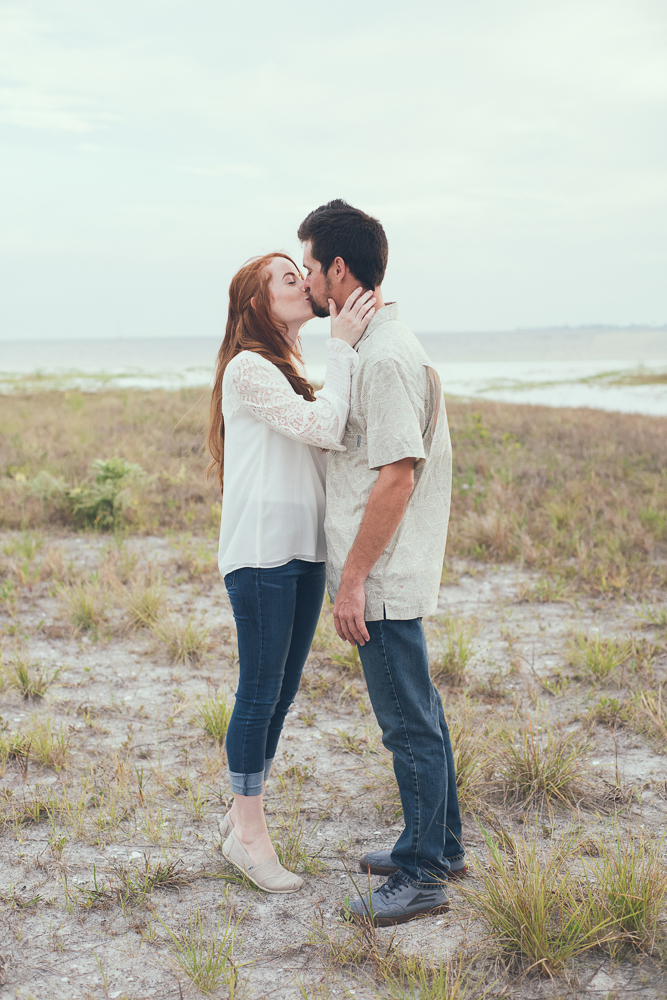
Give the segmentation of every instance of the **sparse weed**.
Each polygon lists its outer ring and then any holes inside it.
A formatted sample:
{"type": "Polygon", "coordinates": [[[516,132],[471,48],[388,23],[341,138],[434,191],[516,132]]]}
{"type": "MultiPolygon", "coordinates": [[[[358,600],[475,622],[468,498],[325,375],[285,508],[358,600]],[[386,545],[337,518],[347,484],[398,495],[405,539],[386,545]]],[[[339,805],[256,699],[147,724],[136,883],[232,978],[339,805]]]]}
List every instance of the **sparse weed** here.
{"type": "Polygon", "coordinates": [[[459,543],[465,554],[478,558],[505,561],[515,557],[519,549],[519,537],[513,517],[499,505],[485,512],[472,511],[468,513],[459,530],[459,543]]]}
{"type": "Polygon", "coordinates": [[[31,665],[17,652],[13,659],[13,664],[8,673],[8,683],[21,694],[24,699],[36,700],[43,698],[49,686],[56,678],[59,672],[57,669],[50,677],[45,667],[37,672],[37,668],[31,665]]]}
{"type": "Polygon", "coordinates": [[[466,720],[462,723],[453,723],[450,727],[450,731],[455,768],[457,790],[460,807],[463,812],[476,811],[480,808],[484,787],[488,786],[491,757],[491,734],[486,726],[466,720]]]}
{"type": "MultiPolygon", "coordinates": [[[[395,931],[387,937],[379,932],[372,921],[349,922],[332,926],[330,921],[318,907],[308,935],[308,941],[323,955],[325,967],[348,966],[369,967],[376,974],[385,974],[391,969],[396,957],[395,931]]],[[[366,884],[358,886],[353,878],[352,880],[356,890],[362,892],[371,888],[370,875],[366,884]]],[[[343,901],[346,906],[350,903],[347,895],[343,901]]]]}
{"type": "Polygon", "coordinates": [[[200,580],[213,575],[217,570],[216,550],[207,542],[193,539],[191,534],[187,533],[173,539],[172,544],[177,552],[176,569],[178,574],[185,574],[177,579],[200,580]]]}
{"type": "Polygon", "coordinates": [[[472,975],[470,964],[466,965],[463,957],[447,963],[441,961],[435,964],[417,955],[404,956],[399,953],[379,971],[382,982],[381,990],[376,990],[376,996],[382,1000],[483,1000],[494,988],[496,980],[480,992],[481,984],[472,975]]]}
{"type": "Polygon", "coordinates": [[[613,728],[624,724],[628,719],[628,711],[624,704],[617,698],[603,696],[599,700],[590,710],[588,714],[588,721],[598,723],[613,728]]]}
{"type": "Polygon", "coordinates": [[[272,841],[281,864],[290,871],[312,874],[320,874],[326,866],[317,858],[323,848],[313,849],[309,842],[323,816],[308,834],[305,828],[305,820],[301,808],[303,799],[302,786],[303,782],[297,783],[296,787],[289,785],[281,774],[277,780],[280,803],[275,822],[270,831],[272,841]]]}
{"type": "Polygon", "coordinates": [[[156,889],[177,890],[192,883],[194,876],[184,870],[183,861],[167,862],[161,861],[152,865],[149,856],[144,854],[143,864],[118,862],[108,870],[110,875],[109,891],[122,907],[141,904],[156,889]]]}
{"type": "Polygon", "coordinates": [[[71,623],[76,630],[96,632],[106,620],[107,595],[97,578],[93,577],[91,580],[73,584],[62,589],[61,593],[69,615],[71,623]]]}
{"type": "Polygon", "coordinates": [[[664,651],[646,639],[638,639],[633,635],[629,641],[629,648],[626,660],[624,664],[624,671],[627,669],[632,679],[639,676],[648,677],[652,676],[654,662],[664,651]]]}
{"type": "Polygon", "coordinates": [[[476,623],[468,620],[447,616],[443,622],[446,635],[441,657],[434,667],[433,672],[434,680],[442,679],[451,684],[458,685],[463,681],[468,667],[476,651],[476,645],[475,638],[477,631],[476,623]]]}
{"type": "Polygon", "coordinates": [[[360,677],[364,674],[357,646],[348,646],[344,652],[340,653],[333,653],[330,658],[341,667],[346,675],[350,677],[360,677]]]}
{"type": "Polygon", "coordinates": [[[312,645],[313,650],[320,652],[328,652],[339,647],[341,641],[338,636],[335,629],[332,612],[333,607],[327,595],[325,596],[312,645]]]}
{"type": "Polygon", "coordinates": [[[338,747],[344,751],[353,754],[376,754],[380,750],[378,734],[367,728],[361,733],[357,732],[350,732],[339,728],[335,730],[335,742],[338,747]]]}
{"type": "Polygon", "coordinates": [[[627,659],[631,651],[631,643],[614,638],[604,638],[598,635],[588,635],[576,631],[572,636],[569,648],[569,658],[571,666],[580,671],[585,675],[598,681],[603,681],[619,666],[627,659]]]}
{"type": "Polygon", "coordinates": [[[8,738],[3,733],[3,738],[9,742],[9,756],[18,759],[24,757],[27,765],[27,757],[39,764],[60,771],[67,765],[70,755],[72,736],[62,724],[57,725],[47,716],[33,716],[23,728],[13,736],[8,738]]]}
{"type": "Polygon", "coordinates": [[[498,761],[497,774],[501,783],[506,801],[523,801],[534,806],[541,807],[552,801],[569,805],[573,804],[586,782],[589,771],[588,759],[590,747],[578,734],[559,734],[550,730],[545,737],[536,734],[529,719],[528,727],[519,734],[501,733],[498,738],[498,761]]]}
{"type": "Polygon", "coordinates": [[[162,580],[159,578],[153,582],[136,584],[129,592],[121,597],[121,602],[128,612],[131,627],[149,627],[158,622],[162,613],[166,599],[166,591],[162,580]]]}
{"type": "Polygon", "coordinates": [[[0,761],[4,767],[8,760],[13,760],[17,763],[24,778],[27,776],[31,749],[31,740],[22,732],[12,734],[2,731],[0,734],[0,761]]]}
{"type": "Polygon", "coordinates": [[[20,536],[16,536],[3,544],[2,550],[5,555],[11,558],[18,557],[24,560],[33,561],[36,557],[43,545],[43,540],[41,536],[35,535],[30,532],[22,532],[20,536]]]}
{"type": "Polygon", "coordinates": [[[661,855],[664,840],[652,843],[616,828],[598,839],[596,852],[586,865],[593,878],[593,893],[598,902],[597,924],[606,926],[620,943],[628,943],[643,950],[651,950],[655,942],[660,914],[667,894],[667,869],[661,855]]]}
{"type": "Polygon", "coordinates": [[[632,720],[636,728],[655,741],[663,748],[667,745],[667,705],[663,701],[663,685],[659,685],[657,691],[645,690],[637,690],[631,695],[630,710],[632,720]]]}
{"type": "Polygon", "coordinates": [[[220,691],[215,694],[210,694],[197,698],[195,705],[195,711],[190,720],[198,726],[220,746],[223,745],[233,710],[233,705],[230,705],[224,692],[220,691]]]}
{"type": "Polygon", "coordinates": [[[400,795],[394,771],[392,756],[388,753],[380,752],[373,759],[373,764],[367,771],[370,781],[365,787],[373,793],[376,800],[376,808],[380,814],[386,812],[394,822],[403,815],[400,795]]]}
{"type": "Polygon", "coordinates": [[[561,670],[555,669],[550,677],[537,677],[541,687],[554,697],[561,697],[565,692],[573,679],[563,674],[561,670]]]}
{"type": "Polygon", "coordinates": [[[171,616],[164,615],[150,626],[151,630],[160,641],[166,646],[172,660],[177,663],[188,664],[197,664],[201,662],[209,648],[210,629],[192,615],[183,622],[177,620],[171,616]]]}
{"type": "Polygon", "coordinates": [[[109,578],[110,583],[116,583],[127,584],[136,578],[138,558],[137,552],[128,548],[122,534],[117,534],[110,543],[104,546],[101,555],[101,568],[100,575],[109,578]]]}
{"type": "Polygon", "coordinates": [[[667,606],[662,607],[654,606],[644,603],[639,614],[641,624],[646,628],[667,629],[667,606]]]}
{"type": "Polygon", "coordinates": [[[600,922],[591,921],[591,902],[581,898],[575,881],[570,878],[566,862],[575,847],[575,838],[571,835],[562,843],[555,843],[546,856],[538,854],[535,840],[512,839],[511,861],[504,856],[492,835],[483,830],[487,844],[488,864],[476,866],[477,880],[468,884],[462,883],[459,890],[486,924],[494,947],[500,947],[505,956],[525,970],[549,976],[557,975],[571,959],[595,946],[607,937],[604,918],[600,922]]]}
{"type": "Polygon", "coordinates": [[[557,575],[542,577],[532,585],[520,584],[517,590],[517,603],[569,603],[573,597],[573,589],[571,583],[557,575]]]}
{"type": "Polygon", "coordinates": [[[243,990],[239,975],[240,966],[235,957],[236,937],[242,918],[235,920],[229,911],[223,923],[223,908],[221,907],[215,928],[209,928],[196,903],[186,929],[175,932],[156,914],[158,920],[169,936],[168,946],[175,963],[202,993],[210,996],[224,983],[231,1000],[240,1000],[243,990]]]}

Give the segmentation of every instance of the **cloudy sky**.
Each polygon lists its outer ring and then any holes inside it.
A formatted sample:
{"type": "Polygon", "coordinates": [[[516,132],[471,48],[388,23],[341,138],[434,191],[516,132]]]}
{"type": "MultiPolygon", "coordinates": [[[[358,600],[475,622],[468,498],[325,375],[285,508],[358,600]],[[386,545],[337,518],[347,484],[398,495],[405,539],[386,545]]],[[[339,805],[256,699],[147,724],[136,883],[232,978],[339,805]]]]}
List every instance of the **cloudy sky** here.
{"type": "Polygon", "coordinates": [[[274,248],[300,253],[295,228],[310,208],[338,196],[378,215],[387,229],[391,252],[384,297],[400,300],[403,317],[418,331],[467,330],[602,323],[667,323],[667,5],[661,0],[482,0],[471,3],[375,0],[304,5],[287,0],[117,0],[109,4],[80,0],[0,1],[0,254],[0,339],[218,335],[223,326],[228,279],[246,257],[274,248]]]}

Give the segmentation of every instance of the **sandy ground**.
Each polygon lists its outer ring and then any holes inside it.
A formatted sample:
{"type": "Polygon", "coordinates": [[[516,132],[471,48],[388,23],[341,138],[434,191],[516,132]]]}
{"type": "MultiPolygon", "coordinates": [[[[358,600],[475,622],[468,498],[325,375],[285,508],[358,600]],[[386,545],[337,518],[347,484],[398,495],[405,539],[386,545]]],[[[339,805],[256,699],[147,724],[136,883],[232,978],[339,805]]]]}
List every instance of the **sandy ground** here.
{"type": "MultiPolygon", "coordinates": [[[[345,653],[342,645],[314,652],[306,667],[305,682],[288,720],[266,801],[271,822],[301,790],[304,827],[323,870],[306,876],[302,892],[273,898],[236,882],[220,853],[218,825],[229,803],[224,754],[190,721],[196,696],[219,686],[232,693],[236,684],[233,622],[224,586],[214,571],[194,576],[182,570],[172,539],[143,537],[126,543],[141,564],[160,567],[169,585],[168,603],[174,615],[200,614],[211,628],[211,651],[199,666],[174,664],[150,631],[125,628],[122,609],[112,607],[97,636],[73,630],[51,579],[22,587],[16,600],[0,606],[4,663],[18,647],[31,661],[60,672],[42,702],[25,701],[7,686],[2,693],[2,723],[8,735],[21,730],[33,716],[50,715],[71,742],[70,763],[60,771],[8,759],[0,784],[4,821],[0,835],[1,952],[4,968],[0,999],[69,1000],[73,998],[187,998],[201,995],[174,963],[165,925],[177,933],[187,926],[196,905],[214,930],[220,913],[241,918],[235,942],[241,987],[254,998],[385,997],[368,970],[329,966],[316,927],[338,935],[337,909],[346,894],[353,894],[357,857],[367,849],[391,846],[402,828],[380,775],[384,757],[361,677],[333,680],[326,692],[320,679],[331,677],[332,656],[345,653]],[[147,864],[176,863],[183,884],[173,890],[157,888],[142,901],[119,903],[112,891],[123,871],[141,870],[147,864]],[[49,806],[26,820],[26,806],[43,801],[49,806]]],[[[620,696],[615,682],[599,688],[573,679],[558,696],[550,694],[540,682],[567,670],[566,643],[572,629],[653,636],[639,628],[636,605],[578,599],[568,603],[519,603],[518,598],[536,578],[512,566],[458,565],[459,583],[441,587],[441,612],[478,620],[477,652],[465,683],[478,712],[496,720],[577,730],[600,695],[620,696]]],[[[631,729],[594,726],[590,732],[593,784],[578,813],[562,808],[549,816],[492,806],[507,827],[519,832],[525,823],[548,844],[574,821],[594,828],[615,813],[648,831],[663,832],[667,809],[667,757],[631,729]],[[619,774],[623,802],[612,789],[619,774]]],[[[625,959],[613,967],[602,953],[588,956],[556,983],[500,977],[490,997],[667,997],[667,976],[655,958],[625,959]]],[[[395,940],[404,951],[445,957],[480,945],[481,931],[456,888],[451,889],[451,913],[398,927],[395,940]]],[[[108,540],[96,536],[47,538],[78,571],[95,571],[108,540]]],[[[483,837],[473,817],[466,814],[464,830],[472,869],[484,863],[483,837]]],[[[442,688],[446,712],[460,713],[465,693],[442,688]]],[[[425,624],[435,660],[443,642],[436,616],[425,624]]],[[[664,655],[654,663],[654,685],[663,678],[667,665],[664,655]]],[[[229,996],[223,985],[213,995],[229,996]]]]}

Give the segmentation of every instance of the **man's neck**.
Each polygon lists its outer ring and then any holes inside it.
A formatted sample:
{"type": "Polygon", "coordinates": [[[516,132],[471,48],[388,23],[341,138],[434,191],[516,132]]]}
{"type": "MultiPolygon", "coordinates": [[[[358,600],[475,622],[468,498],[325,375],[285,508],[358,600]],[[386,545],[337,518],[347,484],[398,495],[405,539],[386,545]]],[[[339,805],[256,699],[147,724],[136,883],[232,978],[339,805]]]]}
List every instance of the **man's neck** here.
{"type": "MultiPolygon", "coordinates": [[[[359,287],[359,283],[353,279],[341,285],[335,296],[331,295],[336,303],[337,308],[339,312],[343,308],[348,297],[355,289],[359,287]]],[[[381,286],[373,290],[373,294],[376,300],[374,307],[376,313],[385,305],[382,295],[381,286]]]]}

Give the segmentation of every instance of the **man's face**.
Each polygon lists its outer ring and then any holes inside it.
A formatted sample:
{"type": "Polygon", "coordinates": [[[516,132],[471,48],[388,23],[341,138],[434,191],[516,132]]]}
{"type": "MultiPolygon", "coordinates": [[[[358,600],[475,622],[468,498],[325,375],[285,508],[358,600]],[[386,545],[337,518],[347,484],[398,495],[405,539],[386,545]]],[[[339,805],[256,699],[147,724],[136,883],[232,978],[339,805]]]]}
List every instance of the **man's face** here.
{"type": "Polygon", "coordinates": [[[326,274],[322,271],[321,264],[312,255],[311,241],[304,243],[303,265],[305,273],[304,289],[311,303],[314,316],[323,317],[329,316],[328,298],[331,297],[331,284],[326,274]]]}

